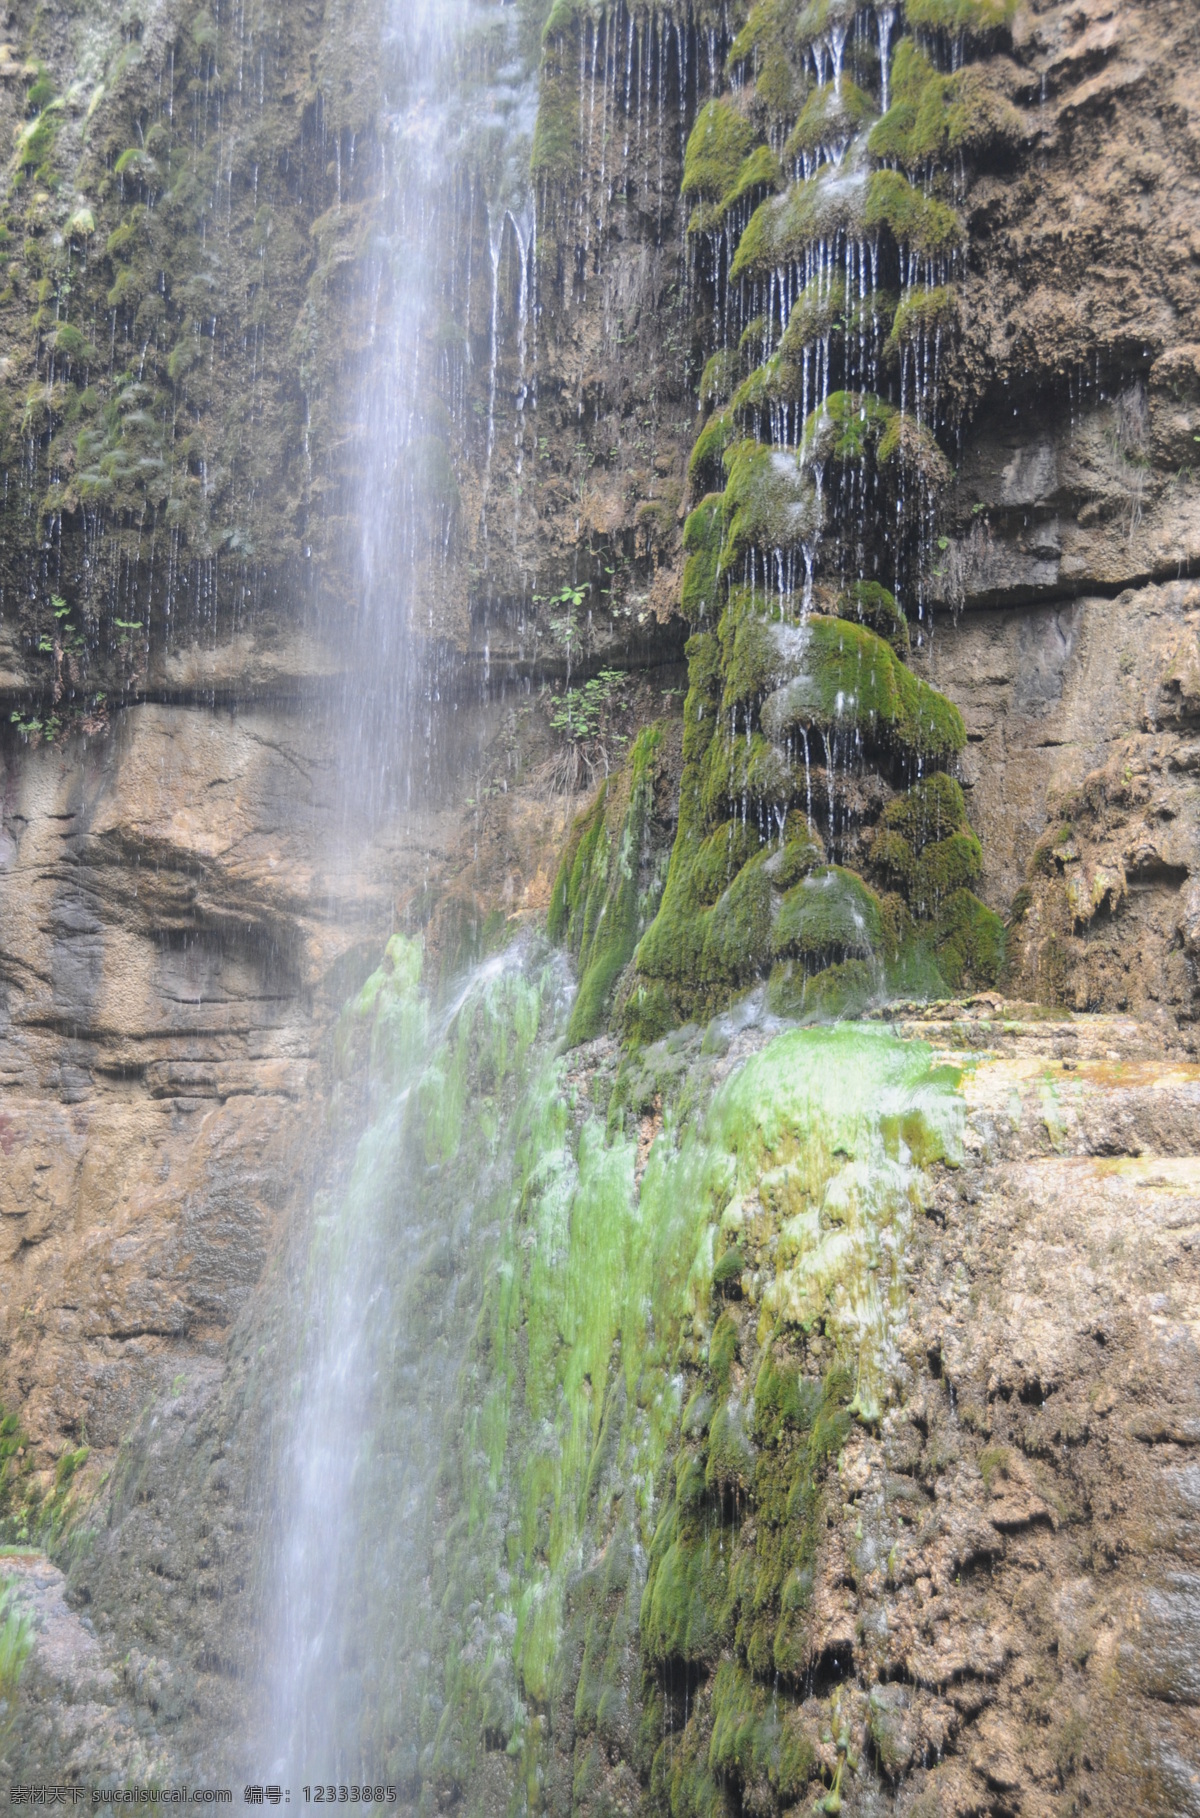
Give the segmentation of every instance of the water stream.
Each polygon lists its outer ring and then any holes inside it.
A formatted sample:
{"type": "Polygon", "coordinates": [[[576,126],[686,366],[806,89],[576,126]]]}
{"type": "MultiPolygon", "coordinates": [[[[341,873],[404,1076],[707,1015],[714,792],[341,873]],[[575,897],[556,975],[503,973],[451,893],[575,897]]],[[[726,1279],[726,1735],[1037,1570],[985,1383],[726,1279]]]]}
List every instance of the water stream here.
{"type": "MultiPolygon", "coordinates": [[[[455,544],[463,453],[487,473],[491,461],[501,337],[511,331],[523,378],[530,299],[529,145],[536,111],[536,76],[521,55],[518,11],[495,0],[385,0],[385,113],[373,148],[338,141],[338,205],[353,157],[375,156],[380,169],[361,226],[352,306],[363,329],[358,384],[330,509],[338,525],[345,598],[334,603],[344,676],[334,699],[341,821],[351,876],[354,849],[426,798],[450,712],[440,707],[445,661],[430,632],[465,609],[455,544]],[[505,263],[516,268],[512,322],[500,307],[505,263]],[[484,399],[486,448],[475,418],[484,399]]],[[[470,1325],[456,1297],[475,1278],[451,1267],[436,1309],[412,1305],[414,1285],[428,1275],[431,1251],[461,1241],[428,1177],[439,1168],[414,1136],[412,1094],[439,1095],[447,1044],[521,956],[491,962],[464,978],[437,1012],[420,992],[421,950],[396,938],[364,1001],[348,1010],[346,1026],[386,1002],[366,1055],[350,1050],[344,1082],[362,1117],[349,1113],[330,1131],[329,1180],[292,1255],[294,1341],[284,1419],[274,1438],[273,1520],[264,1545],[262,1674],[252,1757],[288,1786],[314,1777],[357,1781],[396,1767],[410,1723],[403,1680],[413,1653],[407,1585],[424,1583],[440,1437],[438,1424],[470,1325]]],[[[473,1201],[460,1195],[450,1213],[469,1228],[473,1201]]]]}
{"type": "MultiPolygon", "coordinates": [[[[478,1310],[488,1238],[482,1215],[512,1169],[511,1143],[498,1140],[490,1153],[471,1142],[469,1176],[457,1168],[464,1113],[464,1081],[495,1040],[504,1051],[494,1082],[502,1102],[544,1017],[553,1036],[564,976],[557,966],[545,973],[522,945],[473,969],[436,1010],[421,986],[421,946],[395,936],[381,968],[346,1012],[339,1035],[343,1076],[366,1120],[355,1143],[353,1114],[342,1125],[353,1152],[337,1188],[318,1197],[296,1286],[287,1435],[277,1459],[282,1521],[272,1540],[264,1695],[255,1755],[284,1786],[315,1780],[360,1783],[412,1774],[417,1715],[411,1687],[422,1675],[428,1620],[425,1598],[439,1512],[438,1488],[447,1416],[478,1310]]],[[[498,1113],[491,1131],[499,1139],[504,1118],[498,1113]]]]}

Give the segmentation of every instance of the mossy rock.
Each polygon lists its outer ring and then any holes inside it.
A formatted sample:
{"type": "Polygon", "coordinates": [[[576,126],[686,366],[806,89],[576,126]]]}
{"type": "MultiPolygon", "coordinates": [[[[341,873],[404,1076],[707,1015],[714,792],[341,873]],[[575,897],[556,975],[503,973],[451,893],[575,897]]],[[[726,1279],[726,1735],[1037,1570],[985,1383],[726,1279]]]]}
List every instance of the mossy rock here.
{"type": "Polygon", "coordinates": [[[907,414],[897,412],[891,419],[878,442],[877,455],[880,468],[885,470],[891,465],[905,470],[920,482],[920,486],[910,489],[907,512],[910,517],[920,509],[922,493],[928,497],[949,486],[953,476],[950,464],[929,427],[907,414]]]}
{"type": "Polygon", "coordinates": [[[1020,0],[907,0],[906,14],[909,25],[914,27],[980,36],[984,36],[1009,29],[1020,0]]]}
{"type": "Polygon", "coordinates": [[[764,277],[785,264],[801,262],[807,249],[819,240],[831,241],[839,232],[855,235],[871,224],[866,213],[871,181],[865,169],[823,166],[815,176],[791,186],[784,194],[768,199],[756,209],[742,236],[731,267],[731,281],[744,277],[764,277]]]}
{"type": "Polygon", "coordinates": [[[696,855],[693,882],[696,902],[708,908],[717,901],[745,866],[759,851],[761,843],[757,830],[742,819],[733,819],[724,823],[703,840],[696,855]]]}
{"type": "Polygon", "coordinates": [[[916,188],[898,170],[880,170],[869,178],[863,213],[863,225],[868,229],[886,226],[898,244],[929,257],[948,254],[960,246],[963,239],[962,225],[954,211],[946,204],[916,188]]]}
{"type": "Polygon", "coordinates": [[[750,864],[743,867],[707,914],[705,920],[702,976],[736,985],[750,982],[761,973],[771,953],[776,898],[769,879],[760,864],[750,864]]]}
{"type": "Polygon", "coordinates": [[[878,896],[854,873],[835,864],[814,870],[784,896],[774,925],[772,944],[776,956],[809,959],[872,957],[882,944],[882,926],[878,896]]]}
{"type": "Polygon", "coordinates": [[[785,146],[784,159],[794,160],[835,145],[844,149],[866,124],[875,119],[877,111],[870,98],[845,75],[839,84],[830,83],[810,94],[785,146]]]}
{"type": "Polygon", "coordinates": [[[604,782],[592,806],[577,820],[557,873],[548,916],[549,937],[566,945],[579,966],[580,982],[567,1033],[568,1045],[580,1044],[598,1033],[604,1025],[617,980],[631,958],[639,938],[658,906],[656,889],[648,897],[640,887],[639,868],[663,738],[662,728],[656,724],[639,733],[627,765],[615,780],[604,782]]]}
{"type": "Polygon", "coordinates": [[[860,463],[900,415],[895,407],[872,394],[839,391],[833,393],[810,413],[804,427],[803,444],[806,460],[817,463],[860,463]]]}
{"type": "Polygon", "coordinates": [[[864,960],[854,959],[822,967],[815,972],[807,962],[788,960],[777,963],[768,979],[767,1004],[773,1015],[803,1023],[823,1023],[861,1017],[886,996],[885,974],[880,967],[864,960]]]}
{"type": "Polygon", "coordinates": [[[724,513],[722,494],[709,494],[689,515],[684,526],[683,543],[686,557],[681,598],[681,611],[690,624],[698,625],[710,619],[715,622],[720,610],[719,585],[724,513]]]}
{"type": "Polygon", "coordinates": [[[674,1501],[656,1532],[640,1616],[642,1650],[650,1663],[678,1661],[696,1664],[715,1663],[727,1635],[728,1549],[722,1529],[714,1524],[705,1535],[695,1536],[685,1527],[683,1533],[674,1501]]]}
{"type": "Polygon", "coordinates": [[[909,623],[896,602],[894,594],[880,583],[862,580],[841,591],[837,597],[836,606],[837,616],[855,621],[866,626],[887,640],[897,654],[904,657],[910,649],[909,623]]]}
{"type": "Polygon", "coordinates": [[[684,198],[701,198],[719,202],[732,190],[755,139],[755,129],[746,116],[728,101],[715,98],[701,109],[687,143],[681,191],[684,198]]]}
{"type": "Polygon", "coordinates": [[[956,990],[968,983],[989,986],[999,983],[1003,975],[1006,956],[1006,935],[1003,921],[966,888],[955,891],[943,905],[938,915],[936,953],[939,967],[951,987],[956,990]]]}
{"type": "Polygon", "coordinates": [[[806,724],[824,729],[853,725],[866,740],[890,746],[907,762],[930,764],[943,763],[956,756],[966,743],[965,727],[957,707],[910,672],[889,644],[865,626],[815,615],[791,638],[792,649],[780,653],[791,669],[791,678],[767,698],[760,719],[769,738],[782,740],[806,724]]]}
{"type": "Polygon", "coordinates": [[[732,813],[749,805],[757,817],[759,810],[768,813],[799,798],[803,785],[801,776],[771,740],[756,732],[750,739],[731,736],[723,730],[712,738],[705,753],[700,776],[700,800],[707,823],[728,818],[732,813]]]}
{"type": "Polygon", "coordinates": [[[720,558],[721,567],[729,570],[751,546],[767,552],[788,551],[813,538],[820,529],[820,508],[812,485],[797,455],[747,438],[726,449],[723,458],[728,477],[724,503],[726,534],[720,558]]]}
{"type": "Polygon", "coordinates": [[[689,479],[695,487],[714,480],[723,480],[722,460],[727,448],[738,439],[738,429],[735,417],[727,410],[716,413],[709,418],[696,441],[689,460],[689,479]]]}
{"type": "Polygon", "coordinates": [[[978,880],[982,870],[982,849],[969,824],[961,788],[951,777],[939,773],[923,780],[887,806],[872,846],[872,862],[879,872],[899,884],[914,915],[920,918],[936,917],[950,896],[978,880]]]}
{"type": "Polygon", "coordinates": [[[942,772],[916,782],[906,793],[889,803],[882,817],[884,826],[902,836],[916,854],[921,854],[927,846],[938,842],[967,825],[967,812],[962,788],[955,779],[942,772]]]}
{"type": "Polygon", "coordinates": [[[769,412],[773,405],[799,397],[802,389],[802,370],[781,352],[777,352],[750,374],[737,389],[730,401],[729,409],[741,423],[751,418],[756,429],[764,413],[769,412]]]}
{"type": "Polygon", "coordinates": [[[897,307],[884,348],[885,354],[891,356],[920,341],[940,335],[948,341],[958,328],[959,310],[956,290],[948,286],[938,286],[930,289],[918,289],[906,292],[897,307]]]}
{"type": "Polygon", "coordinates": [[[793,363],[798,362],[806,348],[811,348],[827,336],[836,335],[840,337],[844,295],[843,289],[819,278],[810,281],[793,306],[779,348],[780,355],[793,363]]]}
{"type": "Polygon", "coordinates": [[[893,66],[892,103],[886,115],[873,127],[867,144],[873,156],[911,171],[926,171],[958,154],[978,154],[990,147],[1011,145],[1021,138],[1025,126],[1018,112],[980,70],[968,66],[947,74],[940,73],[918,43],[904,38],[897,47],[893,66]]]}
{"type": "Polygon", "coordinates": [[[769,145],[759,145],[747,155],[731,185],[716,200],[700,202],[693,211],[688,224],[688,235],[721,233],[730,214],[749,198],[761,201],[763,193],[777,190],[784,182],[784,173],[777,157],[769,145]]]}
{"type": "Polygon", "coordinates": [[[706,363],[699,387],[699,398],[701,405],[719,409],[728,402],[737,386],[741,375],[741,363],[737,351],[727,348],[719,350],[711,356],[706,363]]]}

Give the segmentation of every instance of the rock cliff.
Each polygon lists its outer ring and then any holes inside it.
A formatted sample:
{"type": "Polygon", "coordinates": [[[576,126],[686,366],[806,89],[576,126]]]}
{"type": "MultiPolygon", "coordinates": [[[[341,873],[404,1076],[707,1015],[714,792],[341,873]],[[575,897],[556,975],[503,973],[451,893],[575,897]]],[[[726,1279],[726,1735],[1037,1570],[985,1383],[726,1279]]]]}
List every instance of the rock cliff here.
{"type": "MultiPolygon", "coordinates": [[[[454,180],[440,196],[436,256],[447,308],[424,342],[423,490],[407,530],[429,543],[419,597],[420,763],[414,789],[358,800],[343,750],[381,707],[362,678],[386,663],[358,567],[374,334],[373,236],[397,205],[389,122],[401,68],[382,5],[18,4],[3,11],[0,110],[13,143],[0,228],[0,639],[4,782],[0,839],[0,1512],[10,1539],[50,1551],[10,1562],[38,1632],[0,1747],[13,1778],[243,1772],[242,1724],[263,1630],[262,1491],[278,1461],[289,1335],[315,1198],[344,1186],[345,1146],[374,1113],[346,1060],[344,1015],[396,929],[423,937],[432,982],[546,918],[583,979],[568,1019],[545,997],[544,1026],[570,1044],[546,1099],[597,1217],[600,1132],[631,1207],[684,1206],[671,1143],[734,1157],[739,1191],[709,1185],[706,1263],[658,1257],[660,1338],[626,1321],[557,1335],[570,1431],[550,1494],[528,1465],[565,1404],[515,1401],[491,1464],[518,1532],[452,1530],[480,1493],[473,1457],[447,1440],[437,1482],[448,1535],[399,1602],[459,1673],[418,1661],[388,1760],[413,1808],[659,1813],[1196,1811],[1197,999],[1200,980],[1200,60],[1186,0],[924,0],[867,9],[839,3],[478,6],[443,74],[454,180]],[[897,1320],[866,1390],[855,1303],[775,1304],[806,1252],[780,1174],[806,1111],[750,1161],[730,1107],[745,1076],[771,1101],[776,1017],[847,1011],[900,1036],[954,1102],[949,1121],[846,1139],[914,1172],[908,1201],[830,1218],[879,1253],[868,1271],[897,1320]]],[[[621,1262],[568,1251],[549,1287],[534,1275],[540,1201],[453,1225],[486,1139],[470,1117],[427,1215],[458,1235],[417,1263],[411,1355],[462,1362],[440,1295],[457,1267],[476,1363],[529,1341],[580,1272],[650,1266],[623,1226],[621,1262]],[[522,1284],[521,1317],[488,1299],[485,1257],[522,1284]]],[[[515,1119],[522,1091],[503,1069],[470,1080],[515,1119]]]]}

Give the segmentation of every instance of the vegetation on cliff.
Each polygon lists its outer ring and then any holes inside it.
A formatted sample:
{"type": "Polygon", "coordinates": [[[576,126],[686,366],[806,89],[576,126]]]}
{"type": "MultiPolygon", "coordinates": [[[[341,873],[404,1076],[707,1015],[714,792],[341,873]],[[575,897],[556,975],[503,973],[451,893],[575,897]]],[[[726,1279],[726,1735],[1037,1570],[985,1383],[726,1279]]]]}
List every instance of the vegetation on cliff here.
{"type": "MultiPolygon", "coordinates": [[[[930,1189],[930,1169],[960,1159],[963,1106],[954,1074],[880,1026],[798,1030],[758,1043],[731,1072],[693,1033],[623,1059],[613,1045],[581,1072],[557,1052],[564,1026],[560,976],[543,953],[485,971],[425,1052],[413,1033],[436,1029],[420,993],[420,954],[400,938],[342,1022],[344,1065],[370,1058],[376,1115],[352,1177],[360,1217],[369,1195],[395,1196],[415,1167],[432,1163],[427,1191],[449,1211],[470,1181],[471,1277],[458,1291],[478,1311],[448,1419],[439,1498],[449,1517],[435,1553],[429,1649],[396,1665],[409,1678],[372,1686],[362,1714],[364,1739],[422,1801],[439,1787],[476,1785],[489,1754],[502,1757],[512,1797],[570,1808],[567,1780],[612,1793],[635,1768],[658,1810],[723,1810],[736,1774],[753,1762],[779,1802],[829,1797],[849,1745],[822,1746],[824,1730],[839,1734],[838,1691],[810,1687],[822,1646],[815,1596],[830,1470],[855,1419],[876,1424],[898,1390],[907,1234],[930,1189]],[[688,1689],[708,1677],[713,1695],[697,1702],[688,1689]]],[[[398,1532],[362,1559],[361,1618],[371,1632],[397,1615],[372,1610],[371,1586],[383,1575],[415,1611],[423,1592],[398,1570],[412,1541],[398,1532]]],[[[403,1432],[383,1424],[372,1436],[380,1494],[403,1432]]]]}
{"type": "Polygon", "coordinates": [[[682,608],[693,629],[677,842],[658,917],[642,939],[620,1003],[625,1032],[645,1041],[691,1015],[711,1015],[733,992],[770,975],[775,1001],[825,1014],[906,982],[937,990],[996,981],[1004,960],[1002,924],[972,893],[980,860],[953,769],[966,737],[958,711],[907,667],[912,625],[925,638],[929,581],[938,559],[937,503],[952,471],[938,437],[951,427],[939,390],[959,322],[953,281],[965,235],[955,204],[964,166],[1012,147],[1020,117],[959,51],[1004,26],[1004,15],[968,7],[947,18],[910,14],[909,34],[891,42],[892,21],[865,8],[754,5],[729,50],[730,89],[700,109],[688,143],[683,178],[701,316],[719,344],[708,348],[701,395],[714,408],[694,447],[689,473],[699,498],[685,524],[682,608]],[[950,819],[938,840],[917,833],[934,805],[950,819]]]}

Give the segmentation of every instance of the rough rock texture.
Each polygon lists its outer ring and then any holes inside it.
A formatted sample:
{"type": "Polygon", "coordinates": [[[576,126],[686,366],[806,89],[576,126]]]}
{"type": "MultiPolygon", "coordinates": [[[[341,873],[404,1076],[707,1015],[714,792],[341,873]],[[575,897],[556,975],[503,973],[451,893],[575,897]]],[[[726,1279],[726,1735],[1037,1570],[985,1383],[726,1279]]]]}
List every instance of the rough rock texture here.
{"type": "Polygon", "coordinates": [[[1190,1044],[1197,1004],[1194,882],[1200,849],[1200,798],[1195,779],[1196,728],[1200,713],[1200,590],[1185,581],[1125,590],[1114,599],[1085,594],[1066,602],[1024,605],[1019,611],[979,610],[937,629],[928,654],[927,672],[963,709],[969,740],[960,770],[984,852],[983,894],[1009,921],[1010,984],[1033,998],[1083,1009],[1120,1009],[1163,1021],[1190,1044]]]}
{"type": "MultiPolygon", "coordinates": [[[[862,1431],[829,1479],[816,1598],[858,1772],[846,1769],[846,1810],[932,1814],[1197,1811],[1197,1081],[1190,1053],[1200,963],[1200,85],[1192,8],[1182,0],[1024,4],[992,62],[1025,122],[1011,171],[990,175],[969,196],[972,261],[963,281],[962,443],[943,513],[933,631],[913,663],[962,710],[971,822],[983,838],[982,896],[1010,920],[1010,990],[1063,1013],[909,1015],[911,1032],[983,1058],[971,1083],[968,1164],[940,1177],[933,1214],[920,1224],[906,1336],[906,1401],[877,1432],[862,1431]]],[[[20,1414],[22,1484],[52,1495],[54,1460],[92,1448],[76,1479],[76,1596],[94,1598],[97,1639],[67,1612],[48,1568],[2,1560],[42,1622],[12,1773],[148,1774],[175,1737],[236,1714],[240,1693],[232,1613],[252,1552],[251,1505],[261,1459],[230,1458],[263,1281],[312,1168],[332,1015],[398,920],[427,925],[450,961],[499,919],[547,907],[576,757],[546,731],[545,703],[470,694],[443,748],[459,746],[426,812],[335,861],[337,718],[313,712],[320,687],[345,674],[340,640],[294,590],[263,582],[262,553],[212,541],[242,524],[237,511],[190,525],[186,635],[147,614],[145,648],[108,627],[104,675],[115,695],[87,738],[7,742],[0,841],[0,1400],[20,1414]],[[209,613],[215,596],[248,602],[245,624],[209,613]]],[[[637,182],[569,216],[580,171],[559,175],[565,246],[539,327],[537,404],[520,410],[514,343],[501,353],[495,491],[505,534],[482,559],[476,537],[450,629],[472,680],[563,671],[565,654],[531,595],[583,576],[588,668],[675,656],[685,460],[695,430],[691,325],[681,257],[681,122],[669,107],[633,156],[637,182]]],[[[330,324],[359,217],[323,222],[288,191],[259,222],[250,137],[240,142],[218,282],[238,291],[222,365],[167,370],[176,343],[199,338],[200,316],[169,299],[153,342],[164,411],[180,397],[199,440],[179,472],[239,455],[248,345],[266,347],[255,531],[299,559],[294,473],[273,463],[304,418],[286,346],[311,283],[330,324]]],[[[74,434],[50,457],[69,399],[6,419],[10,467],[38,480],[9,510],[0,693],[22,716],[58,679],[92,712],[98,670],[37,646],[52,631],[51,590],[71,573],[43,559],[43,526],[69,520],[74,434]]],[[[361,121],[349,101],[323,135],[312,111],[342,73],[341,9],[296,6],[280,13],[264,132],[319,167],[320,206],[332,203],[339,151],[361,121]]],[[[68,206],[96,199],[39,188],[31,169],[12,233],[4,378],[10,410],[50,371],[43,278],[59,276],[68,206]]],[[[204,53],[191,9],[143,9],[144,62],[113,77],[99,114],[107,145],[87,153],[83,101],[70,103],[70,172],[91,155],[100,203],[97,243],[130,213],[113,167],[171,43],[204,53]]],[[[28,119],[36,50],[65,83],[77,50],[53,7],[10,9],[0,90],[9,126],[28,119]]],[[[580,1810],[629,1809],[644,1784],[618,1749],[581,1777],[580,1810]]],[[[101,564],[109,619],[139,592],[126,537],[101,564]]],[[[98,77],[123,51],[117,9],[87,8],[98,77]]],[[[815,1755],[833,1779],[832,1678],[812,1686],[815,1755]]],[[[729,1775],[730,1798],[752,1813],[774,1809],[764,1784],[729,1775]]],[[[85,283],[106,299],[119,274],[96,260],[85,283]]]]}
{"type": "Polygon", "coordinates": [[[912,1778],[922,1793],[898,1809],[946,1812],[1198,1811],[1193,1448],[1197,1439],[1197,1152],[1200,1076],[1192,1063],[1164,1061],[1143,1025],[1117,1019],[992,1023],[986,1008],[965,1019],[905,1024],[958,1055],[984,1044],[990,1053],[969,1079],[965,1167],[944,1179],[913,1256],[913,1317],[904,1344],[921,1384],[875,1440],[848,1447],[838,1470],[842,1499],[823,1579],[832,1610],[850,1615],[856,1656],[893,1689],[868,1696],[866,1716],[888,1779],[912,1778]],[[954,1760],[932,1765],[952,1741],[954,1760]]]}
{"type": "Polygon", "coordinates": [[[0,1262],[5,1278],[0,1345],[0,1404],[17,1411],[42,1469],[68,1445],[94,1447],[93,1476],[146,1404],[197,1360],[218,1371],[228,1330],[256,1284],[284,1214],[307,1189],[318,1161],[325,1076],[320,1052],[333,1016],[374,962],[394,921],[412,901],[451,964],[470,949],[489,913],[505,921],[544,907],[572,802],[504,763],[504,711],[478,719],[483,756],[466,740],[428,813],[345,842],[341,786],[328,733],[307,714],[245,706],[237,715],[149,704],[128,712],[102,742],[15,754],[5,778],[0,963],[3,980],[3,1056],[0,1068],[0,1262]],[[498,755],[495,793],[474,812],[461,804],[498,755]]]}

